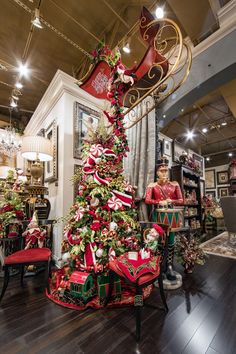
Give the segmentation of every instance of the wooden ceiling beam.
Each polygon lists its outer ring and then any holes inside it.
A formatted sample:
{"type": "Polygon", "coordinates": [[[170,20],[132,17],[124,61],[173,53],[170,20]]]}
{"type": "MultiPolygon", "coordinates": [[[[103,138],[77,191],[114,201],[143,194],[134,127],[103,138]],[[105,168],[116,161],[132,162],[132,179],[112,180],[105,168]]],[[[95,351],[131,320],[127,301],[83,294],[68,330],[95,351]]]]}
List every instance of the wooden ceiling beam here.
{"type": "Polygon", "coordinates": [[[236,151],[236,148],[231,148],[233,149],[224,149],[226,150],[219,151],[212,153],[208,153],[201,155],[204,157],[209,157],[211,156],[223,154],[229,152],[236,151]]]}
{"type": "Polygon", "coordinates": [[[209,142],[207,142],[204,144],[202,146],[214,144],[220,143],[225,141],[235,139],[236,141],[236,137],[235,134],[232,136],[226,137],[222,139],[219,140],[219,139],[209,142]]]}

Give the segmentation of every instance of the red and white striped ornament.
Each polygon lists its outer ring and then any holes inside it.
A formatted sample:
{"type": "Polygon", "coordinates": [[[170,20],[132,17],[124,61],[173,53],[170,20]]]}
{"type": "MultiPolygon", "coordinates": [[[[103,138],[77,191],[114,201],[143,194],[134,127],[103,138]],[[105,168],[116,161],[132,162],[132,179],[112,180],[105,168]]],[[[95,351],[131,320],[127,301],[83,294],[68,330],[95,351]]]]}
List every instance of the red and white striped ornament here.
{"type": "Polygon", "coordinates": [[[84,214],[85,209],[83,207],[79,207],[76,212],[75,216],[75,220],[77,221],[81,220],[84,214]]]}
{"type": "Polygon", "coordinates": [[[121,200],[114,196],[110,198],[107,203],[110,209],[116,210],[115,211],[120,209],[121,207],[122,209],[122,204],[121,200]]]}
{"type": "Polygon", "coordinates": [[[90,148],[90,152],[94,157],[98,157],[102,155],[101,154],[103,153],[103,146],[100,144],[93,144],[90,148]]]}

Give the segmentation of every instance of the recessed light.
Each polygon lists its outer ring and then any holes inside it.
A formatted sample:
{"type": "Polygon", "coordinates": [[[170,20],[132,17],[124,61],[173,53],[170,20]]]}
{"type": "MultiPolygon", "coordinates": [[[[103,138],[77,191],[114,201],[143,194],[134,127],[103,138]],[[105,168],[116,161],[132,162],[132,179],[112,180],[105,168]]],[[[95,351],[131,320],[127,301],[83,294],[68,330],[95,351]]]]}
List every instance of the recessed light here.
{"type": "Polygon", "coordinates": [[[210,161],[210,157],[206,157],[206,161],[210,161]]]}
{"type": "Polygon", "coordinates": [[[203,128],[202,131],[203,133],[207,133],[208,129],[207,128],[203,128]]]}
{"type": "Polygon", "coordinates": [[[183,109],[182,107],[181,112],[184,112],[184,108],[183,109]]]}
{"type": "Polygon", "coordinates": [[[166,116],[167,115],[163,114],[163,118],[166,118],[166,116]]]}
{"type": "Polygon", "coordinates": [[[234,156],[233,155],[233,153],[231,152],[227,155],[230,157],[234,156]]]}
{"type": "Polygon", "coordinates": [[[225,122],[224,120],[221,124],[222,126],[226,126],[227,124],[226,120],[225,122]]]}

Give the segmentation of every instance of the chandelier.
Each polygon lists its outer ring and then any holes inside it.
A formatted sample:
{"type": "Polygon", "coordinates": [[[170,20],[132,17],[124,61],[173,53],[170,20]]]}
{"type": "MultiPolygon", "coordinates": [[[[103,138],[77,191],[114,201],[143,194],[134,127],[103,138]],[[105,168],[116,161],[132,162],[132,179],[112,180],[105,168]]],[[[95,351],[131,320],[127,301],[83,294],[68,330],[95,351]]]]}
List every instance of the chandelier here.
{"type": "Polygon", "coordinates": [[[11,108],[10,111],[10,126],[0,130],[0,153],[1,153],[9,157],[11,157],[17,154],[17,153],[21,148],[21,141],[15,129],[12,127],[11,122],[11,108]]]}

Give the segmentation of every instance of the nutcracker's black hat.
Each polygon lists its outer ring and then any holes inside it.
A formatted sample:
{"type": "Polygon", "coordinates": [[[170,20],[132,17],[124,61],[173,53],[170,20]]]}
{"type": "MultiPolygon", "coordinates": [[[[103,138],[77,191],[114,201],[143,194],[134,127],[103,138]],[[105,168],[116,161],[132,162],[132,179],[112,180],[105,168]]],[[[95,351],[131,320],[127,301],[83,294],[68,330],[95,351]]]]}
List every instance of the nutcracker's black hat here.
{"type": "Polygon", "coordinates": [[[158,171],[160,168],[168,168],[169,162],[169,160],[164,156],[162,157],[158,160],[157,159],[157,163],[156,167],[158,171]]]}

